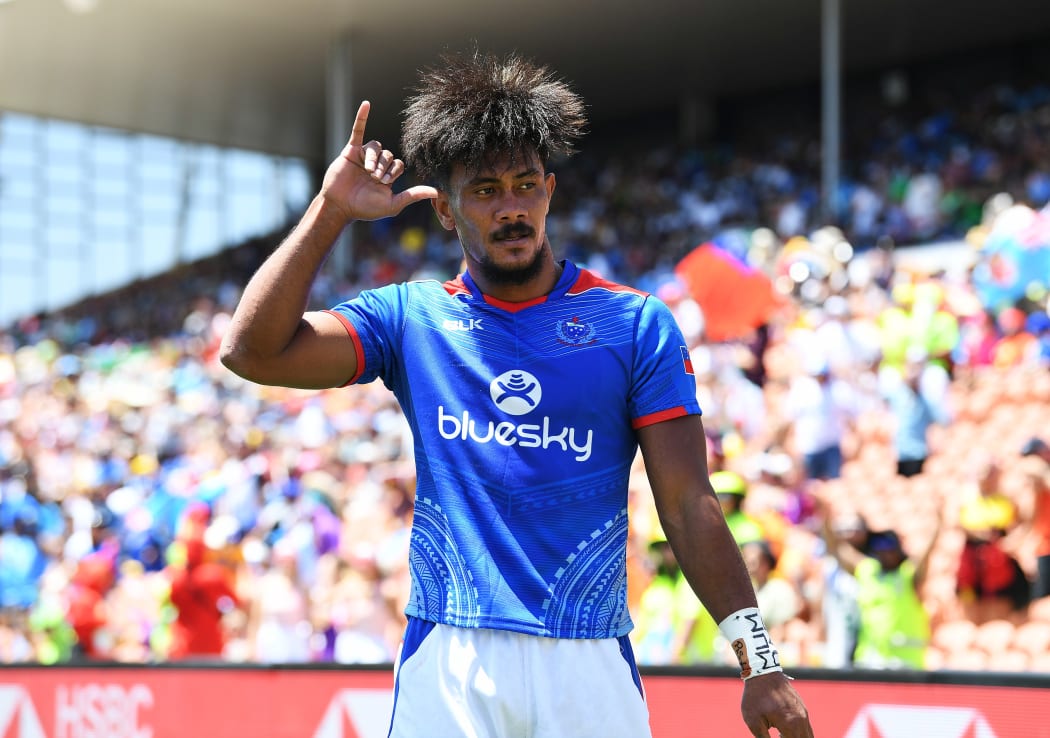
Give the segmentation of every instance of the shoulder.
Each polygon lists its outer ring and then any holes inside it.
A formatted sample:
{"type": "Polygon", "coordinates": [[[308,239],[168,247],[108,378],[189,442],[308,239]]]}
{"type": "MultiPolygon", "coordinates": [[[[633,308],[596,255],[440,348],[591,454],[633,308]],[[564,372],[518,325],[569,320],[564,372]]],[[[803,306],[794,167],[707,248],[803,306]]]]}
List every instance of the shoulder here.
{"type": "Polygon", "coordinates": [[[396,310],[405,306],[411,301],[422,299],[443,299],[457,294],[457,290],[450,286],[453,282],[443,283],[433,279],[427,279],[394,283],[364,290],[334,308],[337,313],[353,307],[366,310],[384,307],[396,310]]]}
{"type": "Polygon", "coordinates": [[[580,268],[576,279],[566,294],[570,296],[580,295],[592,291],[623,295],[631,295],[643,299],[649,297],[649,293],[636,288],[606,279],[587,269],[580,268]]]}
{"type": "Polygon", "coordinates": [[[461,274],[452,279],[439,284],[436,280],[420,280],[411,282],[408,284],[418,285],[417,289],[431,291],[439,288],[451,296],[462,295],[471,295],[470,291],[461,274]]]}

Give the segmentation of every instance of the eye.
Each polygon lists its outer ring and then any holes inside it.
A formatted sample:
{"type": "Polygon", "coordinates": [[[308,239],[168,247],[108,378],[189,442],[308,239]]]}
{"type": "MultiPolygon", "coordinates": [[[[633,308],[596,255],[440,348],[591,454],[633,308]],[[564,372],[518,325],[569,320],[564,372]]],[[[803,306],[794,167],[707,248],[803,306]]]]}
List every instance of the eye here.
{"type": "Polygon", "coordinates": [[[536,182],[526,182],[519,185],[519,189],[526,190],[530,190],[536,187],[536,182]]]}
{"type": "Polygon", "coordinates": [[[483,187],[475,190],[475,194],[481,196],[486,196],[493,193],[494,189],[491,187],[483,187]]]}

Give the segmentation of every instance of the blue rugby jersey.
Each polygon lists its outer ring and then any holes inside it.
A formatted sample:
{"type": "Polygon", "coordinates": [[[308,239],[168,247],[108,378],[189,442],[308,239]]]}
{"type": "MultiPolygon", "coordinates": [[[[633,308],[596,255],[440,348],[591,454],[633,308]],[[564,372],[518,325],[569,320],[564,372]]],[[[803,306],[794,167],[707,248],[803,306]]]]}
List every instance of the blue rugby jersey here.
{"type": "Polygon", "coordinates": [[[357,350],[360,371],[348,383],[382,380],[395,394],[414,432],[417,486],[409,557],[413,584],[407,615],[455,626],[497,628],[550,637],[587,638],[619,637],[632,629],[626,594],[627,495],[629,471],[637,451],[636,428],[700,411],[684,339],[667,306],[643,292],[603,280],[567,261],[553,292],[528,303],[506,303],[483,295],[467,274],[447,283],[416,281],[367,291],[330,311],[342,320],[357,350]]]}

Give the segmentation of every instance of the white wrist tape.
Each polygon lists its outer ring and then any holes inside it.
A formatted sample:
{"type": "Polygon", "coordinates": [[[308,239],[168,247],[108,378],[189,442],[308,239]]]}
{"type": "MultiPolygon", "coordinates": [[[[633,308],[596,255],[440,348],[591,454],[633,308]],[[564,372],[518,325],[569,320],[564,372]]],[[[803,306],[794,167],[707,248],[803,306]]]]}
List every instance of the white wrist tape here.
{"type": "Polygon", "coordinates": [[[724,637],[729,641],[741,667],[741,678],[745,680],[768,673],[784,671],[779,662],[779,657],[757,608],[745,608],[735,612],[719,623],[719,628],[724,637]]]}

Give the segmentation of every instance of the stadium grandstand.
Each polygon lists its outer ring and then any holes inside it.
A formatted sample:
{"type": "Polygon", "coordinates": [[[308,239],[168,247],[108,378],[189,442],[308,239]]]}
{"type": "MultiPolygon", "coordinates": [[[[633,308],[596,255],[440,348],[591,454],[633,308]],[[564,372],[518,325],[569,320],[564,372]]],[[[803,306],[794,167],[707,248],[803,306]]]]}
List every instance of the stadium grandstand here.
{"type": "MultiPolygon", "coordinates": [[[[689,339],[713,472],[721,474],[761,557],[747,557],[763,613],[822,735],[904,735],[927,715],[877,704],[833,691],[864,680],[900,686],[883,701],[941,711],[922,735],[1050,735],[1012,721],[1031,715],[1027,689],[1050,687],[1050,7],[1019,0],[1013,13],[978,2],[761,2],[756,13],[729,2],[606,3],[600,18],[573,4],[543,2],[512,21],[497,4],[447,3],[174,3],[163,0],[0,0],[0,665],[0,735],[20,714],[22,736],[70,734],[111,696],[127,720],[157,735],[243,735],[242,727],[201,727],[162,699],[173,688],[138,674],[174,675],[184,668],[240,706],[224,674],[254,685],[268,679],[302,698],[308,725],[260,709],[273,736],[383,735],[388,673],[403,633],[414,484],[412,436],[393,396],[380,383],[316,393],[242,382],[216,360],[224,329],[248,278],[293,226],[344,139],[358,99],[373,101],[375,136],[396,149],[399,114],[415,71],[447,50],[517,51],[548,64],[576,85],[590,105],[591,129],[576,156],[555,166],[559,184],[548,223],[554,253],[665,300],[689,339]],[[916,570],[913,612],[865,578],[867,564],[893,548],[916,570]],[[804,681],[832,684],[811,701],[804,681]]],[[[653,678],[654,715],[686,686],[663,687],[659,679],[708,680],[737,704],[731,652],[663,563],[654,507],[640,460],[632,474],[629,591],[638,660],[653,678]]],[[[391,220],[353,224],[310,297],[317,309],[394,280],[455,277],[463,253],[422,204],[391,220]]],[[[665,721],[654,735],[691,735],[665,721]]]]}

